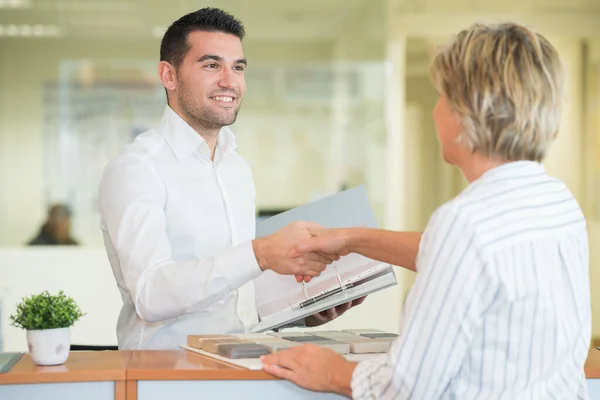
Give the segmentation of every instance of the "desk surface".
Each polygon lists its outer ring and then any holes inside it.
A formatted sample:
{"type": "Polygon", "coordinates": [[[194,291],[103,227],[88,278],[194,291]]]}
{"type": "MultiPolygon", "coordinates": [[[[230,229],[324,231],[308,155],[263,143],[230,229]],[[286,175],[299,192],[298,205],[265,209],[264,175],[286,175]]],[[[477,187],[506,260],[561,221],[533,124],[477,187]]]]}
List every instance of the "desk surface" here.
{"type": "Polygon", "coordinates": [[[105,352],[71,352],[67,360],[63,365],[51,366],[38,366],[32,360],[29,354],[25,354],[8,372],[0,375],[0,384],[44,383],[49,382],[79,382],[102,381],[117,381],[126,379],[126,372],[132,353],[131,351],[107,351],[105,352]]]}
{"type": "Polygon", "coordinates": [[[585,370],[586,378],[591,379],[600,379],[600,350],[592,347],[589,351],[587,360],[585,366],[585,370]]]}
{"type": "Polygon", "coordinates": [[[177,351],[135,351],[131,358],[127,372],[128,379],[133,380],[270,380],[277,379],[262,371],[252,371],[198,354],[183,350],[177,351]]]}
{"type": "MultiPolygon", "coordinates": [[[[0,374],[0,384],[20,384],[29,383],[103,381],[148,380],[270,380],[277,379],[261,371],[251,371],[197,354],[182,350],[175,351],[93,351],[71,352],[64,365],[43,367],[35,365],[27,353],[8,373],[0,374]]],[[[585,371],[587,379],[600,379],[600,350],[591,348],[585,366],[585,371]]]]}

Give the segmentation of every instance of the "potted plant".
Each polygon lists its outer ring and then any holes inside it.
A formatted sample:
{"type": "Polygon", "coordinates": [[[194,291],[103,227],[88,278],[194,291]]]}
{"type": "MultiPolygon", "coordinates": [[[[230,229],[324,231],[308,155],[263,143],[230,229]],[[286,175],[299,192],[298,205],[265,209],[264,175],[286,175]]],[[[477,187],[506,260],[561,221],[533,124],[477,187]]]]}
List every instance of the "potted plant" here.
{"type": "Polygon", "coordinates": [[[24,298],[17,306],[16,313],[10,316],[12,326],[27,330],[27,340],[30,356],[37,365],[56,365],[63,364],[68,357],[70,348],[70,327],[84,315],[74,300],[64,294],[62,290],[56,295],[52,295],[47,291],[24,298]]]}

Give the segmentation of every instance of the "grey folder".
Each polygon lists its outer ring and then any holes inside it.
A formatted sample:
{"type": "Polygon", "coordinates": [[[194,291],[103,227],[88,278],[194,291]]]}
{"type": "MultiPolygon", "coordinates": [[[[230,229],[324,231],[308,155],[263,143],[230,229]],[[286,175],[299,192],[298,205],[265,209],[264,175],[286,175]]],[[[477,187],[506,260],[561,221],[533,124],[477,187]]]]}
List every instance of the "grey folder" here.
{"type": "MultiPolygon", "coordinates": [[[[392,266],[372,260],[357,254],[350,254],[327,268],[321,275],[307,284],[308,300],[293,276],[276,274],[272,271],[266,271],[255,280],[255,286],[258,312],[261,321],[252,332],[262,332],[284,326],[316,313],[397,284],[396,277],[392,266]]],[[[304,221],[315,222],[326,228],[355,227],[361,226],[375,228],[377,224],[364,187],[359,186],[293,209],[257,223],[256,237],[262,237],[273,233],[295,221],[304,221]]]]}
{"type": "Polygon", "coordinates": [[[256,237],[262,237],[271,234],[293,222],[300,220],[314,222],[328,228],[354,227],[361,226],[376,228],[377,223],[371,208],[366,191],[363,185],[358,186],[295,208],[261,221],[256,225],[256,237]]]}

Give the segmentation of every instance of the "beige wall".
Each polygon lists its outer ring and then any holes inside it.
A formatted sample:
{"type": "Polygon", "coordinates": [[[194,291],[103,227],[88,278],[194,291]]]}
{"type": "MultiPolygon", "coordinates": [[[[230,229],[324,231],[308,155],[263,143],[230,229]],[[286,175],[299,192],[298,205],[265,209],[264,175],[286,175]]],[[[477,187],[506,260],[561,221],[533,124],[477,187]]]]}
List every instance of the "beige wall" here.
{"type": "Polygon", "coordinates": [[[593,318],[593,337],[600,342],[600,248],[598,244],[600,240],[600,38],[588,40],[588,72],[587,76],[588,80],[584,85],[588,92],[585,98],[587,102],[586,107],[586,139],[584,143],[586,160],[584,177],[585,203],[588,220],[590,249],[590,272],[593,318]]]}
{"type": "MultiPolygon", "coordinates": [[[[59,61],[64,58],[115,59],[138,59],[155,60],[159,41],[112,44],[103,42],[83,43],[64,40],[58,49],[52,40],[2,39],[0,43],[0,111],[0,245],[19,245],[33,235],[43,218],[42,112],[41,89],[44,82],[57,79],[59,61]]],[[[407,164],[418,168],[405,171],[410,178],[406,193],[412,200],[406,204],[408,216],[405,229],[422,229],[433,210],[456,193],[464,184],[457,170],[447,166],[441,161],[431,116],[435,96],[426,74],[407,77],[406,86],[406,97],[409,107],[406,114],[409,121],[405,145],[417,150],[407,164]]],[[[545,163],[548,171],[566,182],[589,215],[588,195],[590,182],[583,157],[589,144],[585,137],[581,111],[584,106],[583,89],[586,85],[582,71],[582,52],[579,39],[550,38],[558,48],[568,73],[567,97],[561,132],[545,163]]],[[[381,210],[385,189],[381,156],[386,151],[379,126],[356,137],[347,150],[353,154],[367,153],[357,167],[369,165],[368,171],[350,178],[351,184],[366,178],[370,184],[373,203],[381,210]]],[[[246,43],[247,57],[266,63],[273,61],[323,62],[331,60],[335,44],[326,42],[304,44],[274,43],[246,43]]],[[[600,250],[594,245],[600,241],[600,223],[588,217],[590,240],[590,272],[594,313],[593,324],[594,335],[600,337],[600,250]]],[[[269,186],[272,182],[262,177],[261,171],[280,161],[272,160],[265,164],[248,156],[257,167],[255,171],[261,202],[270,205],[269,186]]],[[[298,174],[298,179],[308,185],[314,184],[314,177],[321,175],[327,164],[316,162],[305,163],[307,171],[298,174]]],[[[359,60],[379,60],[382,56],[382,45],[362,43],[359,60]]],[[[240,150],[251,154],[262,143],[247,136],[240,139],[240,150]]],[[[292,133],[286,146],[306,145],[301,132],[292,133]]],[[[268,135],[269,145],[277,145],[278,132],[268,135]]],[[[310,146],[319,145],[318,136],[312,136],[310,146]]],[[[413,281],[411,273],[401,277],[409,284],[413,281]]],[[[326,130],[315,134],[326,137],[330,132],[326,130]]],[[[311,200],[292,195],[299,202],[311,200]]],[[[287,197],[281,201],[291,206],[287,197]]],[[[286,124],[284,117],[276,122],[286,124]]],[[[596,40],[594,49],[600,48],[596,40]]]]}
{"type": "Polygon", "coordinates": [[[550,149],[544,164],[549,173],[557,176],[565,182],[582,206],[584,202],[583,169],[584,165],[583,154],[585,133],[582,125],[583,95],[582,87],[583,81],[582,73],[583,67],[583,42],[575,39],[565,39],[550,37],[549,39],[558,50],[567,76],[565,99],[559,135],[550,149]]]}
{"type": "MultiPolygon", "coordinates": [[[[45,216],[44,190],[42,89],[44,84],[58,81],[60,62],[66,60],[89,60],[93,62],[132,60],[155,63],[158,54],[159,40],[127,42],[80,41],[65,39],[1,38],[0,49],[3,55],[0,63],[0,245],[21,245],[35,234],[45,216]]],[[[239,136],[240,152],[244,154],[255,171],[258,206],[273,207],[288,207],[297,205],[338,189],[321,172],[331,167],[327,163],[331,149],[323,144],[327,142],[334,124],[330,115],[326,113],[315,114],[314,109],[290,108],[285,109],[278,104],[270,104],[265,108],[252,104],[253,91],[250,85],[240,117],[246,128],[239,136]],[[286,166],[275,179],[273,165],[286,166]]],[[[331,41],[294,42],[245,40],[245,53],[251,65],[332,65],[336,44],[331,41]]],[[[348,132],[343,151],[347,153],[345,161],[349,166],[340,175],[341,179],[350,184],[357,184],[380,176],[383,163],[377,156],[383,135],[383,122],[361,136],[356,136],[356,132],[348,132]],[[368,156],[351,157],[360,153],[360,148],[369,150],[368,156]],[[374,172],[365,173],[367,164],[374,165],[374,172]]],[[[355,50],[352,54],[342,54],[345,61],[382,63],[382,43],[354,42],[355,50]]],[[[380,97],[376,103],[359,107],[358,111],[369,110],[359,118],[382,118],[380,97]]],[[[376,193],[381,188],[374,183],[372,192],[375,209],[381,210],[383,197],[376,193]]],[[[100,236],[83,233],[85,244],[100,245],[100,236]]],[[[382,74],[378,74],[375,64],[373,82],[379,77],[379,84],[382,88],[382,74]]],[[[105,70],[105,79],[118,79],[105,70]]],[[[132,70],[132,78],[140,79],[139,73],[132,70]]],[[[357,116],[354,108],[344,112],[357,116]]],[[[157,79],[154,72],[150,70],[150,79],[157,79]]]]}
{"type": "Polygon", "coordinates": [[[43,166],[42,162],[43,130],[42,88],[45,83],[57,80],[60,59],[91,59],[114,58],[152,58],[156,49],[156,42],[123,44],[117,47],[104,42],[85,43],[62,40],[58,49],[54,40],[13,40],[5,39],[0,41],[3,56],[0,61],[0,142],[0,158],[2,165],[0,172],[0,245],[21,244],[30,238],[36,231],[44,216],[43,191],[43,166]]]}
{"type": "MultiPolygon", "coordinates": [[[[589,173],[594,161],[593,157],[598,157],[598,153],[589,152],[593,145],[592,136],[597,134],[600,125],[589,125],[583,118],[585,108],[592,109],[587,114],[587,118],[594,119],[598,111],[597,105],[594,115],[593,104],[587,103],[595,99],[596,103],[600,97],[600,86],[594,87],[590,85],[588,74],[583,74],[585,62],[583,41],[573,39],[569,40],[557,38],[549,38],[557,48],[563,61],[568,78],[567,82],[565,108],[563,115],[560,134],[549,153],[545,166],[550,173],[562,179],[572,191],[582,207],[587,218],[590,250],[590,280],[592,304],[592,333],[594,338],[600,339],[600,249],[597,245],[600,241],[600,221],[593,214],[591,201],[593,177],[589,173]],[[596,132],[589,132],[592,128],[596,132]]],[[[587,54],[587,58],[596,58],[600,61],[600,57],[593,54],[587,54]]],[[[598,70],[600,63],[596,63],[594,67],[598,70]]],[[[600,195],[596,192],[593,196],[600,195]]]]}

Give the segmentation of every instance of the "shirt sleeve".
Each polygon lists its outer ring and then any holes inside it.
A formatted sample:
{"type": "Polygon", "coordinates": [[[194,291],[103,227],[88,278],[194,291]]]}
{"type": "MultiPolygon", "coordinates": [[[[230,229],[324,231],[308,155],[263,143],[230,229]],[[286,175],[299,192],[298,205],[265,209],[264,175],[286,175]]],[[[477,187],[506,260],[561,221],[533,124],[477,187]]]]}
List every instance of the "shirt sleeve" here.
{"type": "Polygon", "coordinates": [[[354,372],[352,380],[353,399],[429,399],[440,398],[458,372],[480,322],[481,313],[492,303],[498,288],[488,273],[477,249],[475,232],[470,226],[467,218],[447,204],[436,211],[430,221],[421,241],[417,263],[418,275],[405,303],[399,337],[394,343],[389,353],[379,358],[360,362],[354,372]]]}
{"type": "Polygon", "coordinates": [[[132,156],[123,156],[107,166],[99,189],[99,207],[103,228],[108,233],[114,255],[118,258],[124,283],[141,318],[149,322],[154,322],[186,314],[209,306],[261,273],[251,243],[247,242],[203,260],[193,259],[177,262],[172,259],[171,248],[166,229],[166,216],[164,210],[166,192],[163,184],[156,174],[152,166],[143,160],[132,156]]]}

